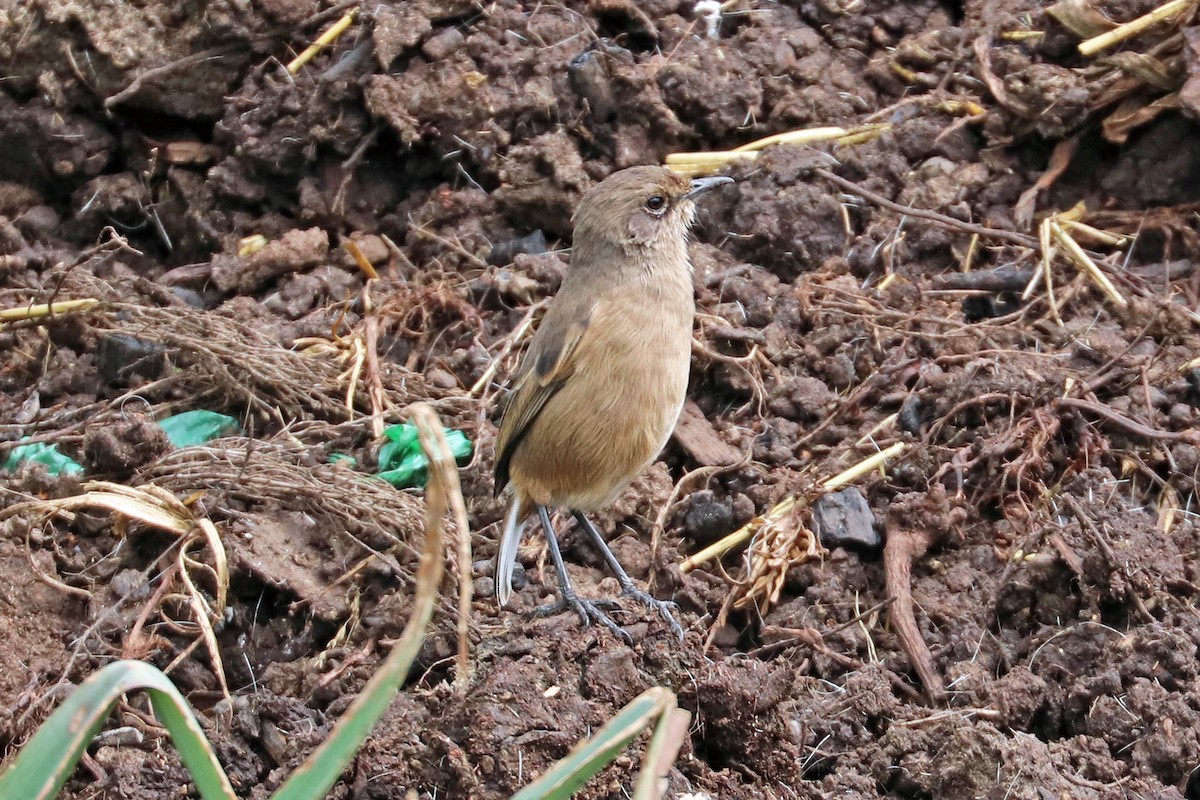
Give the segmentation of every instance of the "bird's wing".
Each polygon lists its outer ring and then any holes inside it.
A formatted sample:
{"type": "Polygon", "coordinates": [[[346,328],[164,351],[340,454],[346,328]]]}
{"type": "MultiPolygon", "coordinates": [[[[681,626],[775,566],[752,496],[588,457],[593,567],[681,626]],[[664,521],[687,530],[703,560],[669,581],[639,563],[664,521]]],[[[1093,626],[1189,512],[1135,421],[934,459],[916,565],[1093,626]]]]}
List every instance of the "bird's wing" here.
{"type": "Polygon", "coordinates": [[[585,309],[583,313],[562,314],[556,315],[549,313],[538,330],[515,376],[511,390],[504,403],[501,422],[496,444],[495,491],[497,497],[509,481],[509,465],[514,451],[528,432],[551,397],[561,388],[574,372],[580,342],[584,339],[592,316],[592,309],[585,309]]]}

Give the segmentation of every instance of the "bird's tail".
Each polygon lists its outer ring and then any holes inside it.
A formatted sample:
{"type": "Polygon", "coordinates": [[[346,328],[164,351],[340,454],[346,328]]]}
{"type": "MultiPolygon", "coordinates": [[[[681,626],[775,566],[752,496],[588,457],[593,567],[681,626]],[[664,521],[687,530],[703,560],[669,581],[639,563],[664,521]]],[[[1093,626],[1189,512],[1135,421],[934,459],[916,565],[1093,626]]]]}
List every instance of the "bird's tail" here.
{"type": "Polygon", "coordinates": [[[525,526],[526,505],[518,493],[511,501],[506,514],[498,548],[494,573],[495,593],[499,606],[506,606],[512,594],[512,578],[516,563],[517,553],[525,526]]]}

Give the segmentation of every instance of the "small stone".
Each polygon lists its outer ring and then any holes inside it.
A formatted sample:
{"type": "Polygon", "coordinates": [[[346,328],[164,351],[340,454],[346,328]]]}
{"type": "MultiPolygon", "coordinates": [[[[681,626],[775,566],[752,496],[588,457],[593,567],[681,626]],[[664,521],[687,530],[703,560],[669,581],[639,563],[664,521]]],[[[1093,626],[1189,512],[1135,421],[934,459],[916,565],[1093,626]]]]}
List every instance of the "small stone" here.
{"type": "Polygon", "coordinates": [[[851,487],[841,491],[824,495],[813,505],[813,526],[822,544],[828,548],[849,546],[868,550],[880,548],[882,541],[875,524],[875,520],[867,501],[858,488],[851,487]]]}
{"type": "Polygon", "coordinates": [[[212,305],[204,296],[201,292],[189,288],[177,286],[173,286],[169,288],[174,295],[190,307],[198,309],[207,309],[212,305]]]}
{"type": "Polygon", "coordinates": [[[732,511],[734,524],[738,526],[744,525],[751,521],[756,514],[756,508],[753,500],[745,494],[739,493],[732,499],[732,511]]]}
{"type": "Polygon", "coordinates": [[[1200,406],[1200,369],[1192,369],[1187,373],[1186,378],[1188,389],[1186,397],[1188,403],[1194,406],[1200,406]]]}
{"type": "Polygon", "coordinates": [[[148,342],[126,334],[110,334],[101,338],[98,344],[96,357],[98,370],[105,381],[111,384],[132,384],[136,379],[153,380],[161,376],[166,367],[166,348],[156,343],[148,342]]]}
{"type": "Polygon", "coordinates": [[[288,739],[271,720],[262,720],[261,727],[261,736],[260,740],[264,748],[275,763],[281,765],[287,763],[288,747],[288,739]]]}
{"type": "Polygon", "coordinates": [[[920,397],[915,394],[909,394],[903,402],[897,416],[897,423],[901,430],[915,434],[919,434],[924,415],[924,405],[920,397]]]}
{"type": "Polygon", "coordinates": [[[522,564],[517,562],[514,566],[511,582],[512,587],[514,591],[518,591],[524,588],[528,583],[526,572],[522,564]]]}
{"type": "Polygon", "coordinates": [[[1194,427],[1197,422],[1197,410],[1194,408],[1184,403],[1175,403],[1170,408],[1168,414],[1168,418],[1173,427],[1180,428],[1187,428],[1194,427]]]}

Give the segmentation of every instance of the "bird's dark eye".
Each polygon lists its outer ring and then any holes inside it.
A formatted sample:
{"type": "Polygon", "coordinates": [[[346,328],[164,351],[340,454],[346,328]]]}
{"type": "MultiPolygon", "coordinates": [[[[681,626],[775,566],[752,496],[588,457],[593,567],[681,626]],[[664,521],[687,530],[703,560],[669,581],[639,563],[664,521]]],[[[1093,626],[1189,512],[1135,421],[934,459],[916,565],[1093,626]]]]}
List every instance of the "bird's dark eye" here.
{"type": "Polygon", "coordinates": [[[660,212],[666,207],[666,199],[661,195],[653,195],[648,197],[645,203],[645,207],[650,211],[655,213],[660,212]]]}

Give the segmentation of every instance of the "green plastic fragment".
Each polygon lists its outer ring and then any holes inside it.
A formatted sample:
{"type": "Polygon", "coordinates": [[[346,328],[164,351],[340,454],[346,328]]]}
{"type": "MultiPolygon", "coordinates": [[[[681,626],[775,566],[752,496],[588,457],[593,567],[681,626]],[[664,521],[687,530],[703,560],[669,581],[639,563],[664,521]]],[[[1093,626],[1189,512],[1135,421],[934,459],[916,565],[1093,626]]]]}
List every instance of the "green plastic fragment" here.
{"type": "Polygon", "coordinates": [[[241,432],[240,426],[235,418],[207,410],[200,409],[185,412],[168,417],[158,421],[159,426],[163,429],[172,445],[179,449],[201,445],[213,439],[224,436],[237,434],[241,432]]]}
{"type": "Polygon", "coordinates": [[[329,454],[327,462],[331,464],[339,464],[351,467],[357,466],[357,460],[354,456],[344,453],[337,452],[329,454]]]}
{"type": "Polygon", "coordinates": [[[44,465],[51,476],[83,474],[84,469],[78,462],[63,454],[54,445],[43,443],[32,443],[18,446],[9,451],[7,456],[0,464],[0,471],[10,472],[16,472],[22,463],[30,462],[44,465]]]}
{"type": "MultiPolygon", "coordinates": [[[[380,449],[378,457],[378,477],[399,488],[423,487],[428,479],[428,462],[421,448],[416,427],[408,424],[398,424],[386,428],[383,433],[388,440],[380,449]]],[[[449,448],[457,463],[461,466],[470,458],[472,447],[470,440],[459,430],[446,431],[446,438],[449,448]]]]}
{"type": "MultiPolygon", "coordinates": [[[[175,448],[182,448],[200,445],[218,437],[240,433],[240,425],[233,417],[206,410],[194,410],[167,417],[158,422],[175,448]]],[[[42,443],[31,443],[13,448],[0,463],[0,471],[16,472],[22,463],[30,462],[44,465],[51,476],[83,474],[84,468],[78,462],[63,454],[54,445],[42,443]]]]}

